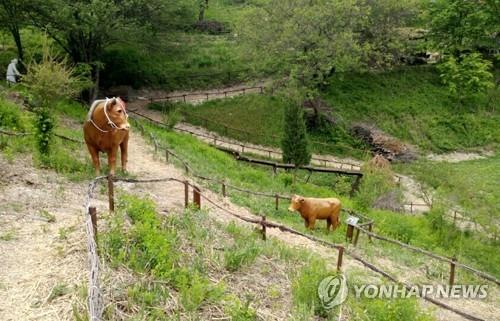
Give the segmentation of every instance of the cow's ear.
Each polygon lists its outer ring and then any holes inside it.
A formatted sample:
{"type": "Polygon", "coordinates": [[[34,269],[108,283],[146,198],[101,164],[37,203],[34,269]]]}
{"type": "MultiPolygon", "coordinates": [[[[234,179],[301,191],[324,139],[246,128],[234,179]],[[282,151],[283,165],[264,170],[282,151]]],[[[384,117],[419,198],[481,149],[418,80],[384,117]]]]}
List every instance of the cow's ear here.
{"type": "Polygon", "coordinates": [[[304,197],[300,197],[299,201],[302,203],[305,201],[304,197]]]}

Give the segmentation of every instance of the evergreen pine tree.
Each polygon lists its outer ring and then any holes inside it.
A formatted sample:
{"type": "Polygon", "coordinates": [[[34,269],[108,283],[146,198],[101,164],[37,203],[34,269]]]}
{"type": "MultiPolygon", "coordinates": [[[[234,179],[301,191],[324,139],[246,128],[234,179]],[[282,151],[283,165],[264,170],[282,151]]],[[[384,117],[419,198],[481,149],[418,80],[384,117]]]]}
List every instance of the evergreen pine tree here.
{"type": "Polygon", "coordinates": [[[283,161],[285,163],[290,163],[299,166],[309,164],[311,157],[309,149],[306,131],[306,125],[304,120],[302,107],[296,103],[292,103],[285,108],[284,119],[284,133],[282,141],[283,161]]]}

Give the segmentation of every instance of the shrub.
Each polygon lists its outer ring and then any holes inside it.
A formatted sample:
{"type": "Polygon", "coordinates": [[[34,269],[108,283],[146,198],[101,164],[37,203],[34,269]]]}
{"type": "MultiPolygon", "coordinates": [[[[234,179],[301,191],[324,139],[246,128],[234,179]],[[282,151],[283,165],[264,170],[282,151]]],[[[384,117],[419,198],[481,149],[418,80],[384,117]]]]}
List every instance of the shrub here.
{"type": "Polygon", "coordinates": [[[466,97],[472,95],[486,92],[488,89],[493,87],[493,75],[490,71],[492,65],[490,61],[482,59],[481,55],[478,52],[466,55],[464,54],[460,56],[458,60],[454,56],[449,57],[446,61],[438,66],[438,68],[441,73],[441,78],[443,82],[448,88],[451,95],[456,97],[461,100],[466,97]]]}
{"type": "MultiPolygon", "coordinates": [[[[29,66],[27,75],[23,77],[23,81],[30,90],[32,97],[32,102],[37,102],[34,110],[36,115],[35,122],[37,149],[41,155],[46,156],[49,154],[49,149],[53,136],[53,129],[55,126],[55,121],[50,110],[56,102],[64,98],[72,97],[89,85],[89,83],[75,76],[75,69],[68,66],[65,60],[61,60],[52,54],[49,47],[46,44],[43,49],[43,57],[41,62],[31,62],[29,66]]],[[[42,162],[46,159],[42,157],[42,162]]]]}
{"type": "Polygon", "coordinates": [[[363,209],[367,209],[374,206],[376,202],[393,207],[398,207],[393,204],[386,204],[382,201],[385,199],[394,201],[397,203],[401,198],[400,191],[397,190],[396,184],[393,178],[393,173],[389,168],[379,167],[369,163],[363,167],[364,175],[355,198],[357,205],[363,209]]]}

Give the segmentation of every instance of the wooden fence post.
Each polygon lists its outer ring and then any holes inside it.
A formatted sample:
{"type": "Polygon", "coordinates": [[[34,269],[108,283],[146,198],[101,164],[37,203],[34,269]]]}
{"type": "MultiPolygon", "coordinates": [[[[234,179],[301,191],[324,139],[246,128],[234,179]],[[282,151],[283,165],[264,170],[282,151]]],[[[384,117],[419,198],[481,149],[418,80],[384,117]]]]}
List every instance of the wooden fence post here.
{"type": "Polygon", "coordinates": [[[223,197],[226,197],[226,186],[225,181],[222,181],[222,193],[223,197]]]}
{"type": "Polygon", "coordinates": [[[279,194],[275,194],[275,206],[276,212],[279,208],[279,194]]]}
{"type": "Polygon", "coordinates": [[[350,224],[348,224],[346,234],[346,241],[349,241],[351,244],[353,239],[353,234],[354,226],[350,224]]]}
{"type": "Polygon", "coordinates": [[[114,212],[115,208],[114,207],[114,188],[113,177],[112,175],[108,175],[107,180],[108,178],[108,196],[109,210],[110,212],[114,212]]]}
{"type": "Polygon", "coordinates": [[[455,270],[456,264],[455,266],[456,258],[457,257],[452,257],[452,262],[450,264],[450,272],[449,285],[452,286],[454,285],[455,277],[455,270]]]}
{"type": "MultiPolygon", "coordinates": [[[[368,226],[369,233],[370,232],[372,232],[372,228],[373,222],[371,222],[368,226]]],[[[372,242],[372,239],[370,234],[369,237],[369,241],[372,242]]]]}
{"type": "Polygon", "coordinates": [[[92,225],[94,234],[94,238],[97,243],[97,218],[96,207],[89,207],[89,214],[91,218],[92,225]]]}
{"type": "Polygon", "coordinates": [[[185,201],[185,207],[186,209],[189,205],[189,183],[186,179],[184,182],[185,201]]]}
{"type": "Polygon", "coordinates": [[[193,186],[193,201],[197,208],[200,209],[201,207],[201,203],[200,190],[197,186],[193,186]]]}
{"type": "Polygon", "coordinates": [[[186,93],[185,95],[184,93],[183,98],[184,104],[186,101],[186,93]]]}
{"type": "Polygon", "coordinates": [[[356,231],[356,233],[354,237],[354,246],[356,247],[358,242],[360,231],[357,227],[355,233],[356,231]]]}
{"type": "Polygon", "coordinates": [[[457,214],[456,216],[457,213],[456,210],[454,210],[453,222],[454,226],[456,223],[457,214]]]}
{"type": "Polygon", "coordinates": [[[262,216],[261,226],[262,226],[262,238],[265,242],[266,240],[266,216],[262,216]]]}
{"type": "Polygon", "coordinates": [[[169,152],[167,148],[165,151],[166,163],[169,163],[169,152]]]}
{"type": "Polygon", "coordinates": [[[338,254],[337,267],[337,271],[340,272],[342,267],[343,256],[344,248],[343,246],[339,246],[338,249],[338,254]]]}
{"type": "Polygon", "coordinates": [[[411,202],[410,205],[410,213],[413,214],[413,202],[411,202]]]}

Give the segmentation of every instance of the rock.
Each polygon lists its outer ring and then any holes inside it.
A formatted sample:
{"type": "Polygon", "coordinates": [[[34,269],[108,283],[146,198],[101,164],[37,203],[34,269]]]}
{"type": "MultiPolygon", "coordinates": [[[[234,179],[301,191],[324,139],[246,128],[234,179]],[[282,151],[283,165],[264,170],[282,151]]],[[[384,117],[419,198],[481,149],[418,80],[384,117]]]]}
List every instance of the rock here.
{"type": "Polygon", "coordinates": [[[374,154],[382,155],[386,159],[390,161],[394,161],[409,162],[415,160],[417,157],[416,153],[413,147],[400,141],[394,137],[378,129],[373,126],[361,123],[352,125],[351,130],[352,134],[371,146],[371,149],[374,154]]]}

